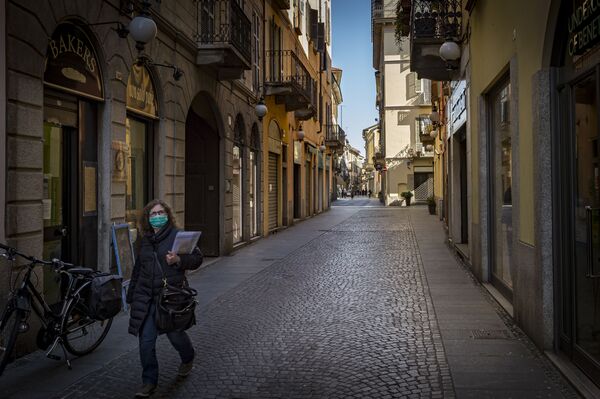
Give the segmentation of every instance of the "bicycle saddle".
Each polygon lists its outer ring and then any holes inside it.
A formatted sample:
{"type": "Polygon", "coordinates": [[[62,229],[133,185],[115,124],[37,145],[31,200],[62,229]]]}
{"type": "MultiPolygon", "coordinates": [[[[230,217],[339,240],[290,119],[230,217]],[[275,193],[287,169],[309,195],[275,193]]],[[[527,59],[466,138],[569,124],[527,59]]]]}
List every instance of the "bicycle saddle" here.
{"type": "Polygon", "coordinates": [[[84,267],[74,267],[66,270],[70,273],[84,275],[88,275],[96,271],[92,269],[84,267]]]}

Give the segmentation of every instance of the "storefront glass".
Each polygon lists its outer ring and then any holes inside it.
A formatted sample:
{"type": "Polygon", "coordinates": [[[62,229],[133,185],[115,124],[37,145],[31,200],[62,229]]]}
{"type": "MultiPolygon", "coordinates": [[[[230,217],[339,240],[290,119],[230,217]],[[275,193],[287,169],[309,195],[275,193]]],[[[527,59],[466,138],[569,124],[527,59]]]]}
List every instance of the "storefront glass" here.
{"type": "Polygon", "coordinates": [[[133,238],[137,236],[136,226],[144,206],[149,201],[148,178],[148,123],[128,117],[126,120],[126,132],[127,166],[126,189],[126,221],[130,226],[133,238]]]}
{"type": "Polygon", "coordinates": [[[600,363],[600,201],[600,155],[598,131],[597,81],[594,75],[575,85],[573,89],[573,97],[575,101],[574,118],[575,143],[576,149],[575,170],[576,176],[575,180],[574,229],[575,267],[573,278],[575,289],[575,335],[576,351],[580,351],[598,367],[600,363]]]}
{"type": "Polygon", "coordinates": [[[493,249],[492,272],[494,279],[507,289],[512,291],[512,279],[510,267],[512,256],[512,152],[511,140],[510,103],[511,90],[510,83],[507,81],[495,90],[491,96],[492,113],[491,134],[492,155],[490,172],[492,184],[492,199],[493,249]]]}
{"type": "Polygon", "coordinates": [[[250,173],[249,180],[249,204],[251,217],[250,218],[250,233],[252,237],[257,236],[258,234],[258,228],[257,224],[258,218],[257,195],[258,191],[257,180],[257,151],[249,151],[249,169],[250,173]]]}
{"type": "Polygon", "coordinates": [[[241,199],[242,195],[242,172],[241,151],[239,146],[233,146],[233,170],[232,185],[233,207],[233,244],[238,243],[242,241],[242,203],[241,199]]]}
{"type": "Polygon", "coordinates": [[[45,259],[62,258],[62,235],[57,233],[62,229],[63,223],[63,180],[64,176],[63,153],[63,129],[52,124],[44,123],[44,160],[43,171],[44,175],[43,186],[43,219],[45,234],[43,257],[45,259]]]}

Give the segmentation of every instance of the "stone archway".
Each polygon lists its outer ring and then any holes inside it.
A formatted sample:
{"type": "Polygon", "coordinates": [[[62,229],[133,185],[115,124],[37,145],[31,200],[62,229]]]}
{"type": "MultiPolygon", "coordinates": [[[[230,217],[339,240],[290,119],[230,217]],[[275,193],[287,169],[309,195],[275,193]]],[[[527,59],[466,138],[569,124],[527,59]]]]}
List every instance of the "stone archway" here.
{"type": "Polygon", "coordinates": [[[219,124],[213,99],[207,93],[199,93],[193,101],[186,118],[185,149],[185,230],[202,231],[200,247],[205,256],[219,256],[221,245],[221,194],[220,175],[221,167],[219,124]]]}

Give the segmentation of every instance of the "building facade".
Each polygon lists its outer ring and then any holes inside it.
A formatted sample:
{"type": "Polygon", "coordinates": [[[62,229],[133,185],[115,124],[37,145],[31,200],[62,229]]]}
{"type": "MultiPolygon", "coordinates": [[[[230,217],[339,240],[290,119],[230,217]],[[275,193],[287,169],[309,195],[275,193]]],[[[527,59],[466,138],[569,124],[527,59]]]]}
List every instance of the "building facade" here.
{"type": "MultiPolygon", "coordinates": [[[[43,259],[57,258],[105,271],[116,270],[111,242],[113,225],[128,224],[133,241],[139,236],[137,221],[146,202],[160,197],[170,203],[180,228],[202,231],[201,248],[205,256],[221,256],[278,228],[328,209],[332,178],[332,157],[325,143],[325,133],[331,122],[331,70],[330,1],[190,0],[181,2],[92,0],[22,2],[2,0],[0,18],[7,31],[0,34],[0,152],[0,234],[0,241],[43,259]],[[146,43],[132,39],[130,21],[145,14],[157,25],[157,35],[146,43]],[[257,116],[256,105],[263,96],[269,110],[262,120],[257,116]],[[297,133],[304,129],[306,138],[298,142],[297,133]],[[296,181],[294,173],[297,160],[300,166],[296,181]],[[302,75],[298,82],[288,79],[302,75]]],[[[40,271],[40,284],[50,301],[59,294],[53,273],[40,271]]],[[[1,273],[0,294],[9,290],[9,273],[1,273]]]]}
{"type": "Polygon", "coordinates": [[[600,42],[596,28],[600,15],[600,3],[593,1],[553,0],[489,2],[475,1],[401,1],[396,19],[411,36],[411,67],[420,77],[443,83],[436,99],[443,127],[435,144],[445,157],[444,198],[449,238],[477,276],[520,326],[576,384],[587,397],[600,396],[600,301],[597,292],[599,268],[596,254],[600,251],[598,161],[598,104],[600,60],[600,42]],[[429,18],[433,13],[440,17],[436,19],[429,18]]]}

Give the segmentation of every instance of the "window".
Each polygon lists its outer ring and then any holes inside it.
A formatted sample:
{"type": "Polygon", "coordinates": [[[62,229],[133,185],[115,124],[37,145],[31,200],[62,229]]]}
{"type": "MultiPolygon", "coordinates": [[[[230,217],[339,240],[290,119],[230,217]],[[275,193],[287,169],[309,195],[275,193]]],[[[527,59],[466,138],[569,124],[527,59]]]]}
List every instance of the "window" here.
{"type": "Polygon", "coordinates": [[[150,140],[149,124],[145,121],[128,116],[126,119],[126,135],[125,140],[126,148],[126,221],[132,230],[135,230],[138,219],[145,204],[149,201],[150,191],[151,163],[151,159],[149,151],[151,147],[150,140]]]}
{"type": "Polygon", "coordinates": [[[491,92],[488,98],[490,125],[489,145],[491,150],[489,177],[491,185],[491,194],[492,246],[492,281],[497,284],[502,292],[512,289],[512,278],[510,268],[512,261],[512,244],[513,240],[512,233],[512,145],[511,124],[509,110],[510,104],[511,88],[508,78],[491,92]]]}
{"type": "Polygon", "coordinates": [[[414,71],[406,75],[406,98],[411,99],[419,94],[423,92],[422,87],[421,79],[417,79],[417,75],[414,71]]]}
{"type": "Polygon", "coordinates": [[[232,198],[233,212],[233,243],[235,244],[242,241],[242,185],[243,171],[242,164],[241,149],[237,143],[233,148],[233,165],[232,188],[232,192],[233,200],[232,198]]]}
{"type": "Polygon", "coordinates": [[[214,39],[214,30],[215,8],[215,2],[210,0],[201,0],[200,7],[200,43],[212,43],[214,39]]]}
{"type": "Polygon", "coordinates": [[[252,20],[253,24],[252,35],[253,50],[252,55],[253,85],[253,89],[257,92],[260,86],[260,80],[261,82],[260,73],[261,73],[260,66],[260,35],[261,21],[259,15],[255,12],[253,12],[252,20]]]}

